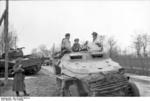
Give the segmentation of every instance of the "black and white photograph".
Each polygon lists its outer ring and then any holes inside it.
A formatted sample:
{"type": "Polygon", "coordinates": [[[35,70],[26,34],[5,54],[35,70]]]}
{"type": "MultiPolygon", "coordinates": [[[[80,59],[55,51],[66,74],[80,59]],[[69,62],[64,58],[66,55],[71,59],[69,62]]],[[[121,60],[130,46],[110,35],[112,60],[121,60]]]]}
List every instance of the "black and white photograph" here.
{"type": "Polygon", "coordinates": [[[23,101],[23,99],[32,99],[32,97],[99,97],[150,97],[150,0],[0,0],[0,97],[1,101],[14,101],[14,97],[19,101],[23,101]]]}

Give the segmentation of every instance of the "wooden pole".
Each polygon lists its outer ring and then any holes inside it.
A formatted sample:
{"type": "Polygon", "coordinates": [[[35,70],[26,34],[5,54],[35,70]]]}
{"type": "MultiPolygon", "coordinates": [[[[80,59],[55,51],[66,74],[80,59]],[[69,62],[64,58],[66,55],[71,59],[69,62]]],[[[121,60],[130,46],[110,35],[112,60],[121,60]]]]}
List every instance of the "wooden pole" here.
{"type": "Polygon", "coordinates": [[[4,38],[5,44],[5,82],[7,85],[8,79],[8,0],[6,0],[6,15],[4,21],[4,30],[5,38],[4,36],[5,40],[4,38]]]}
{"type": "Polygon", "coordinates": [[[5,9],[0,19],[0,27],[5,17],[6,10],[5,9]]]}

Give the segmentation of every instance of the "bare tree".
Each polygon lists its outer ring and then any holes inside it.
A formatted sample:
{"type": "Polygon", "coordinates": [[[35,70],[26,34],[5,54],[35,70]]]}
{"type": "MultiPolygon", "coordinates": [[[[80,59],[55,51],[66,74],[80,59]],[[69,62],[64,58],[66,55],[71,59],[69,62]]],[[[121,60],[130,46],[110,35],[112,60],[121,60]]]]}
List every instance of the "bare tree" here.
{"type": "Polygon", "coordinates": [[[40,45],[39,48],[39,50],[42,55],[42,56],[47,57],[51,56],[50,55],[50,52],[45,45],[40,45]]]}
{"type": "Polygon", "coordinates": [[[142,35],[142,44],[143,52],[143,56],[147,56],[147,48],[150,42],[150,35],[149,35],[146,33],[142,35]]]}
{"type": "Polygon", "coordinates": [[[41,45],[37,48],[32,49],[31,54],[38,57],[50,57],[51,55],[51,51],[47,49],[48,48],[44,45],[41,45]]]}
{"type": "MultiPolygon", "coordinates": [[[[10,30],[8,34],[8,42],[9,48],[16,48],[17,46],[18,37],[16,31],[12,30],[10,30]]],[[[5,42],[4,41],[4,33],[2,30],[0,33],[0,53],[4,53],[5,42]]]]}
{"type": "Polygon", "coordinates": [[[117,41],[113,38],[115,37],[110,37],[108,40],[109,50],[110,58],[113,54],[113,51],[117,49],[116,46],[117,41]]]}
{"type": "Polygon", "coordinates": [[[38,57],[38,52],[36,48],[34,48],[33,50],[32,48],[31,54],[34,56],[38,57]]]}
{"type": "Polygon", "coordinates": [[[143,52],[143,56],[147,56],[147,48],[150,42],[150,34],[149,36],[146,32],[145,34],[141,33],[140,34],[136,34],[134,37],[133,42],[134,47],[136,51],[137,56],[141,56],[142,54],[142,50],[143,52]]]}
{"type": "Polygon", "coordinates": [[[137,56],[141,56],[141,50],[143,45],[142,44],[142,35],[141,34],[137,34],[134,38],[133,41],[133,45],[136,51],[137,56]]]}

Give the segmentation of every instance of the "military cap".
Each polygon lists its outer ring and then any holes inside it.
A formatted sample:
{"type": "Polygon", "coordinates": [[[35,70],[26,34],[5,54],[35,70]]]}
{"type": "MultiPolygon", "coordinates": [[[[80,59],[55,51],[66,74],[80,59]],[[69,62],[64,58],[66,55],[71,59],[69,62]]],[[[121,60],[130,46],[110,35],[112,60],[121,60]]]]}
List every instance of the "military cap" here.
{"type": "Polygon", "coordinates": [[[65,36],[70,36],[70,33],[66,33],[65,36]]]}
{"type": "Polygon", "coordinates": [[[93,32],[92,35],[97,35],[97,32],[93,32]]]}
{"type": "Polygon", "coordinates": [[[75,38],[74,41],[79,41],[79,38],[75,38]]]}

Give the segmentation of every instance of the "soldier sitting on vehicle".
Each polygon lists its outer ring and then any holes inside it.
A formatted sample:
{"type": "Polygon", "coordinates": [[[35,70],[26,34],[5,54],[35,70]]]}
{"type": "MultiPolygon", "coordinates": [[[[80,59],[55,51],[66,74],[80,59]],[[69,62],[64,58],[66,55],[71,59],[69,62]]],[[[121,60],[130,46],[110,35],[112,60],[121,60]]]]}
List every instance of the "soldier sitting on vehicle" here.
{"type": "Polygon", "coordinates": [[[79,43],[79,39],[77,37],[74,41],[74,43],[72,47],[72,51],[75,52],[79,52],[81,49],[81,47],[79,43]]]}
{"type": "Polygon", "coordinates": [[[82,46],[81,52],[82,51],[88,51],[89,47],[88,46],[88,41],[86,41],[82,46]]]}
{"type": "Polygon", "coordinates": [[[69,39],[70,39],[70,34],[68,33],[66,33],[65,38],[63,38],[61,46],[61,52],[64,54],[70,52],[71,52],[71,43],[69,39]]]}

